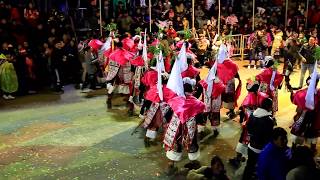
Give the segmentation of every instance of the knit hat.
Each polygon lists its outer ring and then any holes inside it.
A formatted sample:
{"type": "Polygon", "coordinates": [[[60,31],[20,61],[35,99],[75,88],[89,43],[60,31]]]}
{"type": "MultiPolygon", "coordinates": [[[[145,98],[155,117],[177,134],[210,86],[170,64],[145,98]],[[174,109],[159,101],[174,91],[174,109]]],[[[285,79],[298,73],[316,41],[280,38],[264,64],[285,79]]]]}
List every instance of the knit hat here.
{"type": "Polygon", "coordinates": [[[265,65],[267,68],[272,66],[274,63],[273,57],[271,56],[265,56],[265,65]]]}

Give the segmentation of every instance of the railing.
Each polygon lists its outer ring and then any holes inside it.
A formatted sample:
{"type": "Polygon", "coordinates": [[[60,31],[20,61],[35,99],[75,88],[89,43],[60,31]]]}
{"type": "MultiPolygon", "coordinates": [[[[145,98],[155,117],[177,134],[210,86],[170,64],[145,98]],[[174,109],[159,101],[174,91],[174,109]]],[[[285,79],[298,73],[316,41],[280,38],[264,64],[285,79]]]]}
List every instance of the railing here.
{"type": "Polygon", "coordinates": [[[242,61],[243,59],[244,61],[244,56],[249,55],[245,52],[249,52],[246,50],[248,50],[247,46],[248,38],[250,37],[249,33],[248,35],[236,34],[238,35],[234,35],[228,36],[232,38],[228,38],[227,40],[227,44],[231,45],[232,52],[230,54],[231,58],[232,57],[240,56],[242,61]]]}
{"type": "Polygon", "coordinates": [[[242,51],[242,34],[238,34],[236,35],[232,35],[228,36],[228,40],[227,38],[226,42],[228,46],[232,45],[231,46],[232,53],[231,51],[230,56],[240,56],[242,51]]]}

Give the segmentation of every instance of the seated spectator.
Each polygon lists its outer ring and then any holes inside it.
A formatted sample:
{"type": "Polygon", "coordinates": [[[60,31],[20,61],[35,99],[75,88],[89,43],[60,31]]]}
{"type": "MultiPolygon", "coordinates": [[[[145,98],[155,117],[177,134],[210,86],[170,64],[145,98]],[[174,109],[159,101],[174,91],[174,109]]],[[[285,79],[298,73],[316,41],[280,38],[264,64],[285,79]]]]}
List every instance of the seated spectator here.
{"type": "Polygon", "coordinates": [[[187,176],[187,180],[200,180],[207,179],[224,180],[229,180],[228,176],[226,175],[226,171],[224,167],[224,165],[220,157],[216,156],[214,156],[211,161],[211,166],[203,166],[196,170],[190,170],[187,176]]]}
{"type": "Polygon", "coordinates": [[[185,10],[186,10],[183,2],[181,2],[175,6],[175,10],[178,15],[182,16],[185,12],[185,10]]]}
{"type": "Polygon", "coordinates": [[[314,158],[313,152],[306,146],[298,146],[293,152],[292,157],[292,161],[293,169],[289,171],[287,175],[286,176],[286,180],[315,180],[320,179],[320,173],[319,169],[316,168],[316,164],[314,158]]]}
{"type": "Polygon", "coordinates": [[[207,25],[209,26],[210,25],[214,28],[215,28],[217,24],[217,20],[213,15],[210,20],[207,21],[207,25]]]}
{"type": "Polygon", "coordinates": [[[226,18],[226,23],[231,25],[234,26],[238,24],[238,19],[236,15],[234,14],[232,14],[226,18]]]}
{"type": "Polygon", "coordinates": [[[165,0],[165,2],[163,4],[165,10],[168,11],[170,10],[172,6],[170,1],[169,0],[165,0]]]}
{"type": "Polygon", "coordinates": [[[284,180],[286,179],[286,175],[289,169],[289,158],[288,156],[290,151],[287,146],[287,133],[283,128],[279,127],[278,127],[273,130],[272,135],[272,141],[265,146],[265,147],[260,154],[259,157],[257,165],[257,171],[258,179],[261,180],[267,180],[271,179],[276,180],[284,180]]]}
{"type": "Polygon", "coordinates": [[[204,11],[203,11],[201,6],[199,4],[195,10],[195,17],[196,19],[200,18],[200,19],[205,15],[204,11]]]}

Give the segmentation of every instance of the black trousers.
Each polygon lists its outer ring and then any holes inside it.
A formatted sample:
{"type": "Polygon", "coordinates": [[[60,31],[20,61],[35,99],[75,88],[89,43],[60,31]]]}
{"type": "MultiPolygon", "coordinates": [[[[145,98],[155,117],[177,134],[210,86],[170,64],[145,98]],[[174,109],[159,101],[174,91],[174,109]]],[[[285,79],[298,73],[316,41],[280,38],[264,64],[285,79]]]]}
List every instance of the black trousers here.
{"type": "Polygon", "coordinates": [[[244,171],[243,175],[242,180],[251,180],[255,179],[254,177],[256,173],[256,167],[259,155],[260,154],[256,153],[249,148],[248,149],[248,158],[245,169],[244,170],[244,171]]]}

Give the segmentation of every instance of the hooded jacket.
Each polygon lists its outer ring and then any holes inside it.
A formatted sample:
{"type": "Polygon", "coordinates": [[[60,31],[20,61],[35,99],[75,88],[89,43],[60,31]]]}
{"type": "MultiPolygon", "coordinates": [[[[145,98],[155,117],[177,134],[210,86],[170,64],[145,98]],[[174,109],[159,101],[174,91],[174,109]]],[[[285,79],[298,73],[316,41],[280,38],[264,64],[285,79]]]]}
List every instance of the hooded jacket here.
{"type": "Polygon", "coordinates": [[[257,108],[250,117],[249,121],[248,122],[247,127],[250,138],[249,148],[255,152],[259,154],[264,147],[264,146],[271,141],[273,128],[275,124],[275,120],[272,116],[271,112],[269,112],[266,110],[261,108],[257,108]]]}

